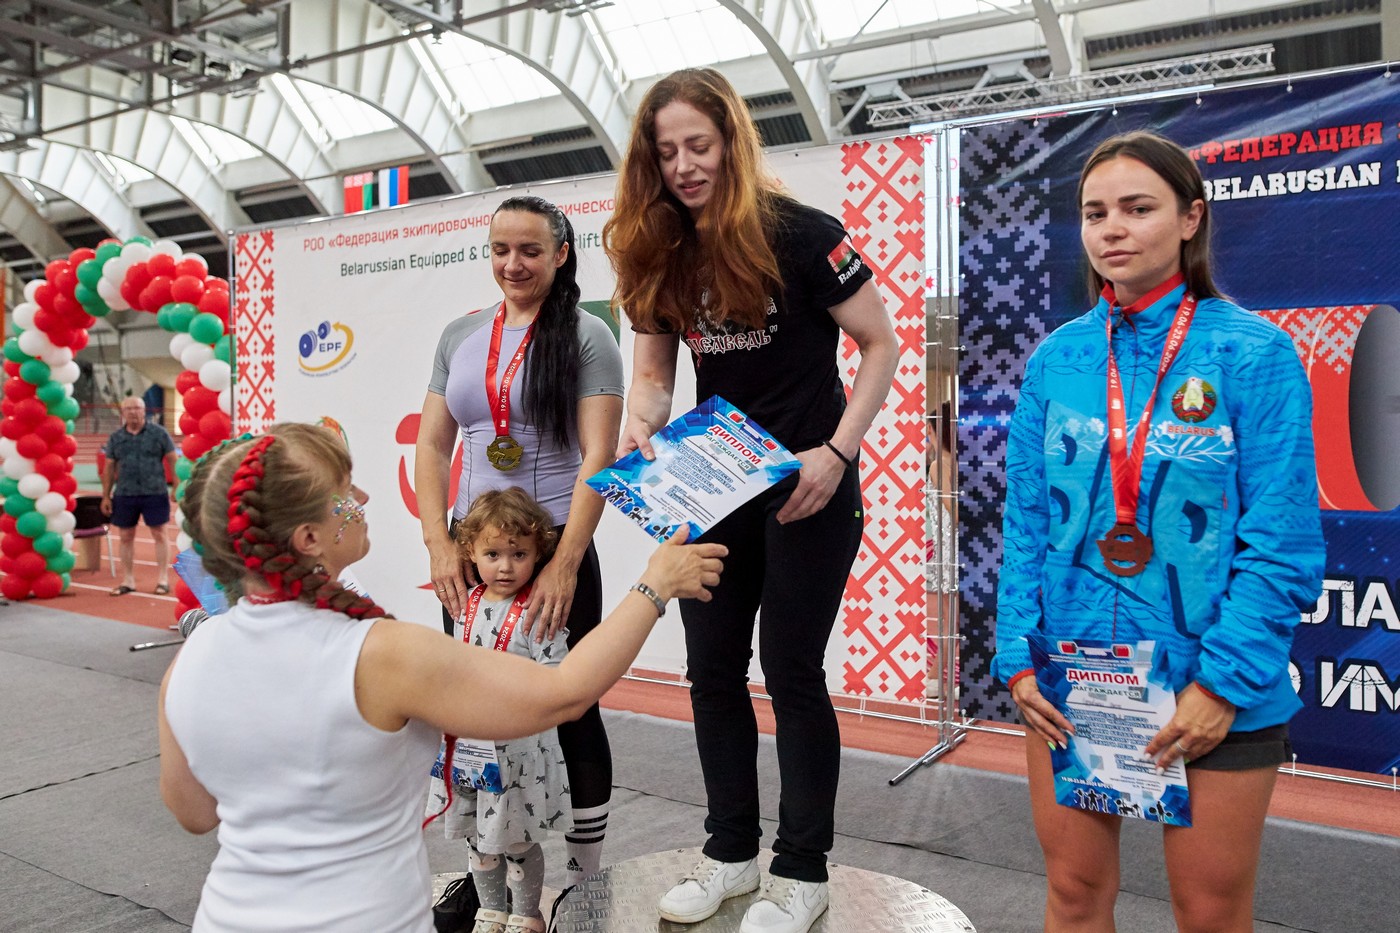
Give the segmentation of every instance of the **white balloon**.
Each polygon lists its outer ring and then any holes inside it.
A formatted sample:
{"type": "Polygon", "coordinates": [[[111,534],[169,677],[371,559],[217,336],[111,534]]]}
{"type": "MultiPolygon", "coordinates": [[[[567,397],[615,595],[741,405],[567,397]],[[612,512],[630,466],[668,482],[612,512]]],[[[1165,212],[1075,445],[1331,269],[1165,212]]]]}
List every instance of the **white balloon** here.
{"type": "Polygon", "coordinates": [[[52,516],[48,517],[47,524],[47,530],[61,535],[67,535],[75,529],[76,525],[76,519],[72,512],[64,511],[52,516]]]}
{"type": "Polygon", "coordinates": [[[71,347],[54,347],[41,356],[42,360],[51,367],[56,367],[64,365],[74,359],[74,355],[71,347]]]}
{"type": "Polygon", "coordinates": [[[200,382],[204,387],[216,392],[221,392],[229,387],[231,383],[231,369],[228,363],[218,359],[213,359],[201,367],[199,371],[200,382]]]}
{"type": "Polygon", "coordinates": [[[66,509],[66,497],[56,492],[48,492],[35,500],[35,511],[49,517],[63,513],[66,509]]]}
{"type": "Polygon", "coordinates": [[[129,268],[136,261],[126,259],[122,254],[118,255],[108,260],[102,267],[102,281],[110,283],[112,287],[119,289],[129,268]]]}
{"type": "Polygon", "coordinates": [[[35,461],[18,455],[7,457],[3,465],[3,471],[5,475],[13,479],[18,480],[35,472],[35,461]]]}
{"type": "Polygon", "coordinates": [[[6,437],[0,436],[0,462],[15,455],[17,449],[15,441],[6,437]]]}
{"type": "Polygon", "coordinates": [[[123,246],[120,258],[128,261],[128,266],[147,261],[155,253],[152,247],[140,242],[130,242],[123,246]]]}
{"type": "Polygon", "coordinates": [[[77,361],[71,360],[61,365],[51,368],[51,378],[56,381],[66,385],[70,385],[76,382],[82,373],[77,361]]]}
{"type": "Polygon", "coordinates": [[[23,332],[18,338],[19,348],[31,357],[40,358],[55,347],[44,332],[37,329],[31,329],[23,332]]]}
{"type": "Polygon", "coordinates": [[[219,392],[218,401],[219,409],[227,414],[232,415],[233,411],[233,391],[231,387],[219,392]]]}
{"type": "Polygon", "coordinates": [[[74,550],[74,538],[72,532],[67,532],[63,536],[64,549],[70,551],[74,550]]]}
{"type": "Polygon", "coordinates": [[[208,266],[207,261],[202,255],[194,252],[185,252],[179,256],[177,262],[183,262],[187,260],[195,260],[207,270],[208,266]]]}
{"type": "Polygon", "coordinates": [[[50,482],[45,476],[36,472],[22,477],[18,482],[19,492],[27,498],[36,500],[50,491],[50,482]]]}
{"type": "Polygon", "coordinates": [[[177,552],[182,552],[188,550],[192,547],[193,542],[189,535],[183,532],[178,532],[176,541],[177,547],[177,552]]]}
{"type": "Polygon", "coordinates": [[[171,338],[169,346],[169,351],[172,357],[178,360],[182,359],[184,351],[196,341],[187,333],[177,333],[171,338]]]}
{"type": "Polygon", "coordinates": [[[30,330],[34,325],[34,318],[38,310],[38,306],[30,302],[23,302],[15,306],[13,313],[13,317],[15,325],[22,330],[30,330]]]}
{"type": "Polygon", "coordinates": [[[24,287],[24,295],[27,302],[34,302],[34,295],[38,288],[45,283],[45,279],[41,278],[32,280],[26,283],[24,287]]]}
{"type": "Polygon", "coordinates": [[[188,370],[199,371],[203,365],[214,359],[214,351],[211,346],[199,343],[193,343],[181,353],[181,364],[188,370]]]}
{"type": "Polygon", "coordinates": [[[181,256],[182,248],[176,241],[169,239],[159,239],[153,245],[153,251],[158,254],[165,254],[177,259],[181,256]]]}

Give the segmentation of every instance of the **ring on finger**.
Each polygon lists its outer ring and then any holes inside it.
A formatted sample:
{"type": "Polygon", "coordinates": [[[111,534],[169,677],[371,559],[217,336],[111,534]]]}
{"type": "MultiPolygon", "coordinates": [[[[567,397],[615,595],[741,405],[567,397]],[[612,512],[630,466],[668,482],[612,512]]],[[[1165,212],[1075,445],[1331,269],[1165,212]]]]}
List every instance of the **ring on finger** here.
{"type": "Polygon", "coordinates": [[[1189,754],[1190,749],[1179,740],[1175,740],[1173,744],[1180,753],[1184,756],[1189,754]]]}

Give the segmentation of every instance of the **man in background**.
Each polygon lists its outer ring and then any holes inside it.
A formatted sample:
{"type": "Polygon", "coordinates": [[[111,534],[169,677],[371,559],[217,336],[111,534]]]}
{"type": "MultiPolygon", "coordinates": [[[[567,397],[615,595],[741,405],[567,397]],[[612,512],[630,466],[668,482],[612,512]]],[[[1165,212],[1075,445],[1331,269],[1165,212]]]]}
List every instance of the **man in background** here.
{"type": "Polygon", "coordinates": [[[169,594],[170,561],[165,528],[170,519],[171,501],[167,476],[173,476],[175,448],[171,437],[161,425],[147,421],[145,402],[134,395],[121,403],[122,426],[110,435],[103,449],[106,459],[101,479],[103,491],[101,508],[119,532],[122,582],[110,592],[113,597],[135,592],[134,547],[138,520],[144,520],[154,539],[158,578],[154,593],[160,595],[169,594]]]}

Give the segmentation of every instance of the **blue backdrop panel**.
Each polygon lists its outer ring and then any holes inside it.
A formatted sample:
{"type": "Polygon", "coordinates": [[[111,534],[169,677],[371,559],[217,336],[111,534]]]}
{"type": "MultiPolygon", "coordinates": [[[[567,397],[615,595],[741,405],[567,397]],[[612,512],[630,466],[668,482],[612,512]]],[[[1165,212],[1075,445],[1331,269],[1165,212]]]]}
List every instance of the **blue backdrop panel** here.
{"type": "Polygon", "coordinates": [[[1075,199],[1078,171],[1093,147],[1110,135],[1139,128],[1157,131],[1193,151],[1211,194],[1218,284],[1240,305],[1264,312],[1291,333],[1313,383],[1324,528],[1328,547],[1326,590],[1315,612],[1303,616],[1292,653],[1294,682],[1305,705],[1291,725],[1300,762],[1388,774],[1400,764],[1400,616],[1396,610],[1400,551],[1400,274],[1400,76],[1374,70],[1129,104],[1081,113],[968,127],[961,131],[959,247],[964,358],[960,370],[963,594],[964,700],[970,716],[1014,721],[1014,705],[988,672],[994,643],[996,573],[1000,560],[1006,431],[1025,361],[1044,335],[1089,308],[1075,199]]]}

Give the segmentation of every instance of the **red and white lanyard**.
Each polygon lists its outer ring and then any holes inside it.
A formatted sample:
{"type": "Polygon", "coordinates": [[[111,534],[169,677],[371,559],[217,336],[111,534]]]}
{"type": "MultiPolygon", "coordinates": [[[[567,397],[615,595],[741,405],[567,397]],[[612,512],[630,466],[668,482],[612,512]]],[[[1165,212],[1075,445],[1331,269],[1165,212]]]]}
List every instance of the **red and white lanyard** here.
{"type": "Polygon", "coordinates": [[[533,320],[527,328],[524,337],[502,375],[498,391],[496,380],[497,369],[501,355],[501,346],[507,307],[503,301],[493,321],[485,374],[485,383],[487,403],[491,410],[497,438],[509,436],[510,388],[514,378],[525,358],[527,348],[531,340],[535,324],[533,320]]]}
{"type": "MultiPolygon", "coordinates": [[[[527,586],[516,594],[503,621],[494,646],[494,650],[506,651],[514,629],[523,613],[531,591],[531,586],[527,586]]],[[[479,605],[486,591],[486,584],[480,584],[470,593],[464,620],[463,642],[470,645],[470,635],[479,605]]]]}

